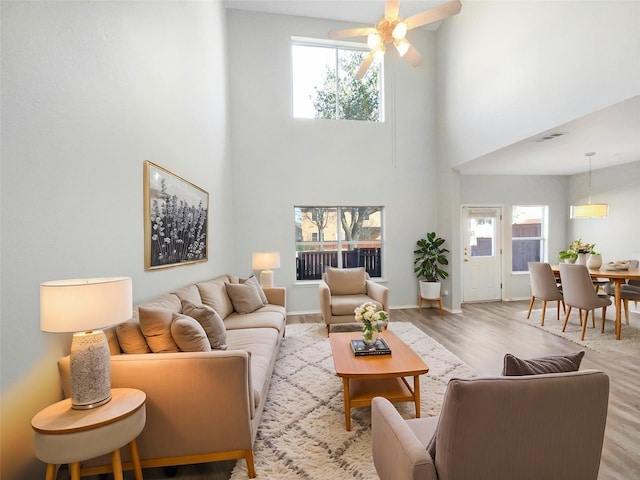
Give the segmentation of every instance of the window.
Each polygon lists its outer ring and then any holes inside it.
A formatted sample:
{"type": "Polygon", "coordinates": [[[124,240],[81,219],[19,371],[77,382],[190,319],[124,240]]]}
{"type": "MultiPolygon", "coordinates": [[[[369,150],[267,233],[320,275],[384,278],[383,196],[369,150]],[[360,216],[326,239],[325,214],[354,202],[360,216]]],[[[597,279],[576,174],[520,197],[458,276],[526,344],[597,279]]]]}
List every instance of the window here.
{"type": "Polygon", "coordinates": [[[513,206],[512,211],[512,272],[528,272],[528,262],[533,262],[546,261],[547,255],[546,249],[547,241],[547,206],[513,206]]]}
{"type": "Polygon", "coordinates": [[[319,280],[328,266],[341,268],[364,267],[371,278],[382,277],[383,225],[383,206],[341,206],[329,207],[307,206],[295,206],[294,212],[296,235],[296,280],[319,280]]]}
{"type": "Polygon", "coordinates": [[[378,63],[374,62],[361,80],[354,78],[360,66],[369,53],[368,46],[344,42],[322,42],[310,39],[292,38],[292,68],[293,114],[295,118],[337,119],[373,121],[383,121],[381,103],[382,70],[378,63]]]}

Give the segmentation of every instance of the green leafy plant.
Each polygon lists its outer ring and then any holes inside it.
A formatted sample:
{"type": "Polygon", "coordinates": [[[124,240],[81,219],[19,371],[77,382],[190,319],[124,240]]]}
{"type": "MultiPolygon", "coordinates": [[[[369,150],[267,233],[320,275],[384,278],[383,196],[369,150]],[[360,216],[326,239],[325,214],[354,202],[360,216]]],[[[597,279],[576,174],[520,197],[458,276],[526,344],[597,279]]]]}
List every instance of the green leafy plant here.
{"type": "Polygon", "coordinates": [[[594,251],[595,244],[583,243],[581,239],[577,239],[572,242],[566,250],[559,252],[559,257],[561,260],[570,259],[577,259],[579,253],[597,255],[598,253],[594,251]]]}
{"type": "Polygon", "coordinates": [[[435,232],[429,232],[426,237],[418,240],[414,252],[415,257],[414,262],[414,272],[419,280],[424,280],[430,282],[437,282],[448,277],[448,273],[439,266],[449,264],[445,254],[450,251],[442,247],[446,240],[437,236],[435,232]]]}

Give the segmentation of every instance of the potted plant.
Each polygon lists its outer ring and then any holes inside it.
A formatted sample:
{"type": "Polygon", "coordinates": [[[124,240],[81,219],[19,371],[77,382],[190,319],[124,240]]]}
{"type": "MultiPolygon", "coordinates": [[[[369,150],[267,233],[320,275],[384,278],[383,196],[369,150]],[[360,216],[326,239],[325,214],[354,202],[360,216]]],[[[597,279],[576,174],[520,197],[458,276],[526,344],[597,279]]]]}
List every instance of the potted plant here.
{"type": "Polygon", "coordinates": [[[415,257],[414,262],[414,271],[420,283],[420,292],[421,298],[428,299],[436,299],[440,298],[441,279],[447,279],[448,273],[440,267],[449,263],[445,255],[450,251],[442,247],[446,240],[437,236],[435,232],[429,232],[425,237],[418,240],[414,252],[415,257]]]}
{"type": "Polygon", "coordinates": [[[577,263],[586,265],[588,254],[595,255],[599,255],[594,250],[595,244],[583,243],[581,239],[573,241],[565,251],[559,252],[559,258],[566,263],[577,263]]]}

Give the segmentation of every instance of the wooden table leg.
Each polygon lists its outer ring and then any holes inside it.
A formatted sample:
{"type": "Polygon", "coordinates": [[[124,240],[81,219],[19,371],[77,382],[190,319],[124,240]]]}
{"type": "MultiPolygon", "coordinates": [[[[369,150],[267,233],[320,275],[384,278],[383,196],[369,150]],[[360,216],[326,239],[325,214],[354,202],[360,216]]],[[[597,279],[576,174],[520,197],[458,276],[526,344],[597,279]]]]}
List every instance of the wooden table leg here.
{"type": "Polygon", "coordinates": [[[133,439],[129,444],[130,452],[133,465],[134,469],[135,480],[143,480],[142,470],[141,465],[137,443],[136,439],[133,439]]]}
{"type": "Polygon", "coordinates": [[[621,335],[621,283],[624,281],[621,279],[615,279],[614,285],[615,305],[616,310],[615,323],[615,327],[616,339],[620,341],[621,335]]]}
{"type": "Polygon", "coordinates": [[[71,476],[71,480],[80,480],[80,464],[79,462],[75,462],[70,464],[69,465],[71,476]]]}
{"type": "Polygon", "coordinates": [[[348,378],[343,377],[343,389],[344,401],[345,415],[345,419],[346,431],[350,431],[351,426],[350,411],[350,401],[349,382],[348,378]]]}
{"type": "Polygon", "coordinates": [[[111,457],[112,461],[112,465],[114,480],[123,480],[123,476],[121,458],[120,451],[121,450],[117,449],[112,452],[111,457]]]}
{"type": "Polygon", "coordinates": [[[413,390],[415,404],[416,418],[420,418],[420,388],[419,375],[415,375],[414,378],[414,386],[413,390]]]}

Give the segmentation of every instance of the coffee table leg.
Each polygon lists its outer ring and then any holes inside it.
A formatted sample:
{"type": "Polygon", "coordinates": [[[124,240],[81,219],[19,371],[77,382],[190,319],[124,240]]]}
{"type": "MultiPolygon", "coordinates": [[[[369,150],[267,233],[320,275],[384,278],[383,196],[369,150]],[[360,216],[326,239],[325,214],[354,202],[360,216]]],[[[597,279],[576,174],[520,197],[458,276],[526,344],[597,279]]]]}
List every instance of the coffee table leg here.
{"type": "Polygon", "coordinates": [[[420,418],[420,392],[419,375],[415,375],[414,378],[414,387],[413,391],[415,404],[416,418],[420,418]]]}
{"type": "Polygon", "coordinates": [[[343,377],[343,389],[344,401],[345,417],[346,431],[350,431],[351,426],[350,411],[350,401],[349,382],[348,378],[343,377]]]}

